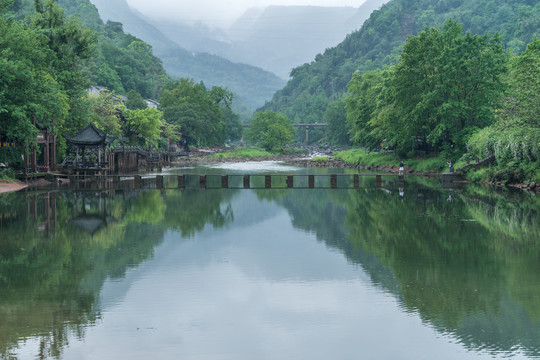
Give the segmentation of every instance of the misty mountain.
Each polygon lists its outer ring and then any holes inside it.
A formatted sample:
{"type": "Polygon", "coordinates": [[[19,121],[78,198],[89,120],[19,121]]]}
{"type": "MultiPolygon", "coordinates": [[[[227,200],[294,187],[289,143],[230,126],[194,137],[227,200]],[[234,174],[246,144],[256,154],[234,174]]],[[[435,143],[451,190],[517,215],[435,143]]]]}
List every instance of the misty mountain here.
{"type": "Polygon", "coordinates": [[[259,106],[272,97],[273,93],[284,85],[285,81],[273,74],[260,68],[248,65],[235,63],[215,55],[188,51],[172,41],[154,26],[144,19],[144,17],[132,10],[124,0],[90,0],[96,7],[104,21],[109,20],[122,23],[125,31],[143,40],[152,46],[155,55],[162,60],[164,67],[169,75],[175,77],[187,77],[192,78],[196,81],[202,81],[208,86],[221,86],[226,87],[237,95],[237,99],[253,109],[259,106]]]}
{"type": "Polygon", "coordinates": [[[272,72],[285,79],[289,78],[290,71],[295,67],[311,60],[318,54],[342,41],[349,33],[360,28],[372,11],[378,8],[389,0],[367,0],[360,8],[348,7],[286,6],[271,6],[264,8],[250,8],[226,30],[221,30],[199,23],[191,25],[179,22],[156,20],[149,20],[152,24],[168,37],[179,45],[193,51],[214,54],[236,62],[244,63],[259,67],[272,72]]]}

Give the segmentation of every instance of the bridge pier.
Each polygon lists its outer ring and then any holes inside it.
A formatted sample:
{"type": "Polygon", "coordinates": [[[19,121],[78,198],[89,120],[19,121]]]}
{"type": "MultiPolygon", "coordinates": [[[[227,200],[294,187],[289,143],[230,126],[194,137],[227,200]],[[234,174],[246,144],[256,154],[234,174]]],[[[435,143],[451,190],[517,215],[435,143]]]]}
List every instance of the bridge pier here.
{"type": "Polygon", "coordinates": [[[335,174],[331,174],[330,177],[330,186],[332,189],[336,189],[337,187],[337,175],[335,174]]]}
{"type": "Polygon", "coordinates": [[[382,176],[380,175],[376,175],[376,186],[377,188],[381,188],[382,186],[382,176]]]}
{"type": "Polygon", "coordinates": [[[206,175],[201,175],[199,181],[200,190],[201,189],[205,189],[206,187],[206,175]]]}
{"type": "Polygon", "coordinates": [[[313,175],[309,175],[308,178],[308,188],[313,189],[315,186],[315,176],[313,175]]]}
{"type": "Polygon", "coordinates": [[[353,177],[353,187],[354,189],[358,189],[359,187],[359,176],[358,174],[354,174],[353,177]]]}
{"type": "Polygon", "coordinates": [[[244,175],[243,178],[243,186],[245,189],[249,189],[250,187],[250,175],[244,175]]]}
{"type": "Polygon", "coordinates": [[[178,188],[183,189],[185,188],[185,175],[179,175],[178,178],[178,188]]]}
{"type": "Polygon", "coordinates": [[[293,188],[294,182],[293,177],[292,175],[288,175],[287,178],[286,182],[287,184],[287,188],[293,188]]]}
{"type": "Polygon", "coordinates": [[[222,188],[229,188],[228,181],[228,175],[222,175],[221,178],[221,184],[222,188]]]}

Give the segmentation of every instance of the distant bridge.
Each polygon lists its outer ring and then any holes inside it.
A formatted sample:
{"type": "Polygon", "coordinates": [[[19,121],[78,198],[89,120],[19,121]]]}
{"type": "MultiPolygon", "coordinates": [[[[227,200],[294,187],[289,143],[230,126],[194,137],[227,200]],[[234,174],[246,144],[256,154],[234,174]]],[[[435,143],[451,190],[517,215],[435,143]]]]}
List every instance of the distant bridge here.
{"type": "MultiPolygon", "coordinates": [[[[311,124],[305,123],[300,123],[298,124],[293,124],[294,127],[300,128],[305,127],[305,133],[306,145],[310,144],[309,143],[309,128],[312,127],[326,127],[329,125],[325,123],[315,123],[311,124]]],[[[251,124],[244,124],[243,126],[247,128],[251,127],[251,124]]]]}

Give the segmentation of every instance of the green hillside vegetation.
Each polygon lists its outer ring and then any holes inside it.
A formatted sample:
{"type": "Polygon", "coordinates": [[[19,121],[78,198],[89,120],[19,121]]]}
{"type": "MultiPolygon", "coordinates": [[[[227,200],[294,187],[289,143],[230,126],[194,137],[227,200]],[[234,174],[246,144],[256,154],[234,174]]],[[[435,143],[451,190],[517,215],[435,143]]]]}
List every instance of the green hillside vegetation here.
{"type": "MultiPolygon", "coordinates": [[[[181,131],[189,139],[191,128],[178,119],[168,119],[160,109],[147,109],[143,98],[157,98],[165,87],[174,83],[166,75],[160,60],[153,56],[151,46],[131,35],[124,33],[120,23],[102,23],[94,6],[83,0],[69,0],[69,12],[54,0],[34,0],[30,8],[28,1],[0,0],[0,128],[0,162],[8,162],[12,168],[22,167],[21,155],[25,149],[35,146],[38,129],[47,129],[57,136],[57,162],[61,162],[68,151],[64,135],[72,135],[91,122],[124,144],[148,147],[167,148],[169,141],[179,141],[181,131]],[[109,90],[97,94],[87,92],[91,85],[103,86],[109,90]],[[85,27],[78,15],[67,14],[85,12],[84,23],[96,28],[85,27]],[[116,94],[128,94],[125,105],[116,94]]],[[[183,104],[183,111],[198,128],[205,128],[200,119],[220,125],[190,140],[195,144],[221,144],[227,140],[234,140],[240,137],[242,128],[238,115],[231,110],[233,94],[225,89],[215,85],[209,92],[201,82],[204,96],[198,97],[199,92],[196,86],[187,89],[186,95],[191,101],[183,104]],[[189,112],[194,109],[202,109],[201,112],[189,112]]]]}
{"type": "Polygon", "coordinates": [[[391,149],[402,159],[438,155],[439,171],[448,160],[463,166],[468,161],[495,155],[497,166],[470,175],[473,180],[487,179],[509,182],[540,180],[538,145],[540,141],[538,108],[540,89],[538,78],[539,59],[536,35],[540,30],[540,4],[534,1],[517,1],[503,2],[494,0],[476,1],[420,1],[394,0],[373,13],[361,30],[348,36],[344,42],[316,57],[314,61],[293,70],[293,78],[262,110],[271,109],[291,117],[294,122],[326,122],[330,125],[327,140],[341,144],[353,143],[371,149],[391,149]]]}
{"type": "MultiPolygon", "coordinates": [[[[124,33],[122,24],[114,22],[103,23],[95,6],[86,0],[58,0],[58,4],[62,7],[63,15],[66,21],[92,29],[96,37],[92,55],[85,64],[81,65],[90,84],[107,87],[119,94],[126,94],[133,89],[146,98],[156,98],[167,79],[167,76],[160,60],[152,55],[152,47],[132,35],[124,33]]],[[[13,12],[16,19],[20,20],[27,19],[35,14],[34,0],[14,0],[10,8],[13,12]]]]}
{"type": "Polygon", "coordinates": [[[499,32],[502,38],[502,45],[515,53],[520,53],[540,29],[540,3],[534,0],[447,0],[443,1],[425,0],[393,0],[372,13],[360,30],[352,33],[340,44],[316,56],[313,62],[299,66],[291,72],[291,78],[285,87],[274,95],[273,100],[261,108],[280,112],[290,117],[296,123],[321,122],[328,104],[347,91],[346,87],[355,71],[365,72],[397,63],[402,46],[409,35],[416,34],[425,28],[436,24],[440,26],[447,20],[452,18],[463,25],[464,30],[476,34],[499,32]]]}

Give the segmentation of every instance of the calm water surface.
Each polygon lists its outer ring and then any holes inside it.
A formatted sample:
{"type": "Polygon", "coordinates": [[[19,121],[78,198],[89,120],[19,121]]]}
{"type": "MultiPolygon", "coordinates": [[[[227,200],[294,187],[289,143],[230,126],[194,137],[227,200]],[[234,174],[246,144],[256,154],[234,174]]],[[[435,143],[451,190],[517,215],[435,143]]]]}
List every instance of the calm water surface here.
{"type": "MultiPolygon", "coordinates": [[[[300,359],[540,359],[540,201],[534,195],[497,193],[485,188],[429,189],[412,179],[402,188],[343,190],[165,190],[145,189],[87,190],[53,189],[0,195],[0,355],[1,359],[300,359]]],[[[241,173],[246,165],[225,164],[207,173],[241,173]]],[[[255,171],[298,171],[273,164],[255,164],[255,171]]]]}

